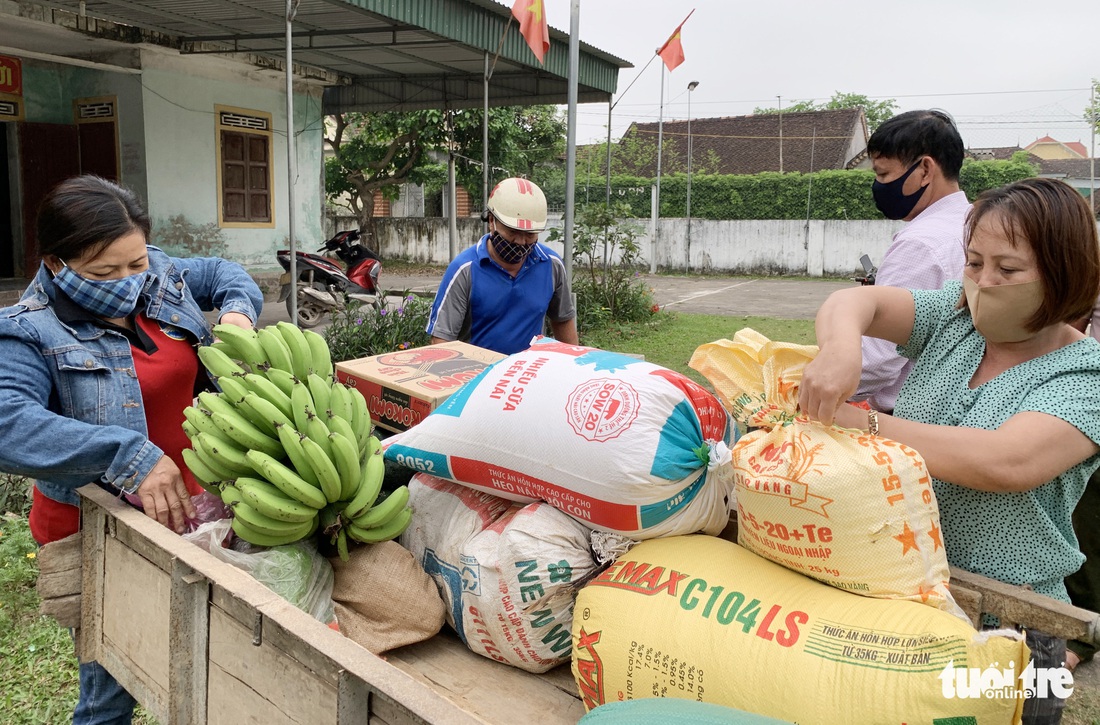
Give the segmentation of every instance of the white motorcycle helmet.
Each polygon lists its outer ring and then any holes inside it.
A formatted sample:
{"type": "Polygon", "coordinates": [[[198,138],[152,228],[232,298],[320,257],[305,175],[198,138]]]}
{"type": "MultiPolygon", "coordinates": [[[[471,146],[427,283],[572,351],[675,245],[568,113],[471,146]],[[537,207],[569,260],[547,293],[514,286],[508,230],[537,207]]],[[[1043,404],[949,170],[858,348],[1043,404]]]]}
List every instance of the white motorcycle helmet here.
{"type": "Polygon", "coordinates": [[[516,230],[539,232],[545,230],[547,218],[547,205],[544,193],[537,185],[526,179],[512,177],[502,180],[492,189],[487,204],[487,212],[493,215],[499,223],[516,230]]]}

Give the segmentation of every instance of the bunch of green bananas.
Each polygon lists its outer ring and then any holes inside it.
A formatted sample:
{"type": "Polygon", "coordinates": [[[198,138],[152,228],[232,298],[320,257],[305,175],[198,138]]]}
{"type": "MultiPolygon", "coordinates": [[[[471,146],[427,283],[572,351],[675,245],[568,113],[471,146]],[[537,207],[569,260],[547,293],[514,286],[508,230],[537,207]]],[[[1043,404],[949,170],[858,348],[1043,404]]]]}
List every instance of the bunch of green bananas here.
{"type": "Polygon", "coordinates": [[[320,335],[283,321],[256,331],[229,325],[214,326],[219,341],[198,351],[201,362],[217,381],[221,393],[201,392],[196,405],[185,409],[183,426],[193,446],[183,451],[184,462],[201,483],[233,509],[233,529],[240,538],[260,546],[278,546],[310,537],[322,526],[345,560],[348,556],[348,536],[367,543],[391,539],[403,532],[411,520],[407,488],[377,502],[384,476],[384,463],[362,393],[337,381],[326,340],[320,335]]]}

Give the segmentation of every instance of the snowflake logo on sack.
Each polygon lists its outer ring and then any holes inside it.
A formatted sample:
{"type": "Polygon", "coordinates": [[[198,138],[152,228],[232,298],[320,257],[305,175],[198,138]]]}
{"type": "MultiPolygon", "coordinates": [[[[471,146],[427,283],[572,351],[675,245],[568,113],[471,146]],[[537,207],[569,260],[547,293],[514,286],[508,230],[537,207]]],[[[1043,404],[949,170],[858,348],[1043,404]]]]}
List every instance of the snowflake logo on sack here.
{"type": "Polygon", "coordinates": [[[634,387],[622,381],[609,378],[592,379],[581,384],[567,397],[566,408],[568,422],[577,434],[591,441],[603,442],[617,437],[630,427],[638,415],[639,397],[634,387]]]}
{"type": "Polygon", "coordinates": [[[1069,698],[1074,690],[1072,673],[1064,667],[1052,668],[1036,668],[1031,661],[1018,676],[1019,686],[1015,684],[1014,663],[1010,661],[1008,669],[997,669],[996,665],[984,668],[970,667],[955,667],[952,659],[937,676],[941,681],[943,697],[947,699],[1011,699],[1056,697],[1062,699],[1069,698]]]}

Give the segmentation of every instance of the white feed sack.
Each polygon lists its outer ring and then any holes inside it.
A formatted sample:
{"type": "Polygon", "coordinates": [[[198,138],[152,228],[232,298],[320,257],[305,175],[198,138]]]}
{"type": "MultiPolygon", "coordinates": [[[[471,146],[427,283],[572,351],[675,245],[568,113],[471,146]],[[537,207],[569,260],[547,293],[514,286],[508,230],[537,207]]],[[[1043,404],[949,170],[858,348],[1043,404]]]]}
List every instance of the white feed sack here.
{"type": "Polygon", "coordinates": [[[680,373],[620,354],[548,341],[499,361],[460,388],[420,424],[384,441],[387,460],[515,501],[545,501],[593,528],[641,539],[698,532],[718,534],[727,523],[734,500],[729,448],[738,435],[726,411],[712,393],[680,373]]]}
{"type": "Polygon", "coordinates": [[[570,660],[572,613],[577,590],[598,568],[589,551],[589,529],[545,503],[521,504],[419,473],[410,481],[410,504],[416,512],[413,523],[399,539],[437,584],[446,606],[448,621],[471,650],[487,657],[532,672],[543,672],[570,660]]]}

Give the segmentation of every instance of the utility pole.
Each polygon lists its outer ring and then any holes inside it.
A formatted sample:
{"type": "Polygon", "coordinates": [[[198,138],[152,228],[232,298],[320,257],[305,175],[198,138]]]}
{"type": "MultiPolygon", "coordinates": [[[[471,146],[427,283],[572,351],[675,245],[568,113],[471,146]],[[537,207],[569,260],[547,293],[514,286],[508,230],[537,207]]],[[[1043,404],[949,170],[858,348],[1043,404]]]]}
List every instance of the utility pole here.
{"type": "Polygon", "coordinates": [[[782,115],[781,96],[777,95],[779,123],[779,173],[783,173],[783,130],[782,115]]]}
{"type": "Polygon", "coordinates": [[[692,92],[699,85],[699,81],[690,81],[687,87],[688,93],[687,146],[688,144],[688,158],[686,200],[687,231],[686,240],[686,263],[687,271],[690,272],[691,264],[691,195],[693,150],[691,130],[691,100],[692,92]]]}

